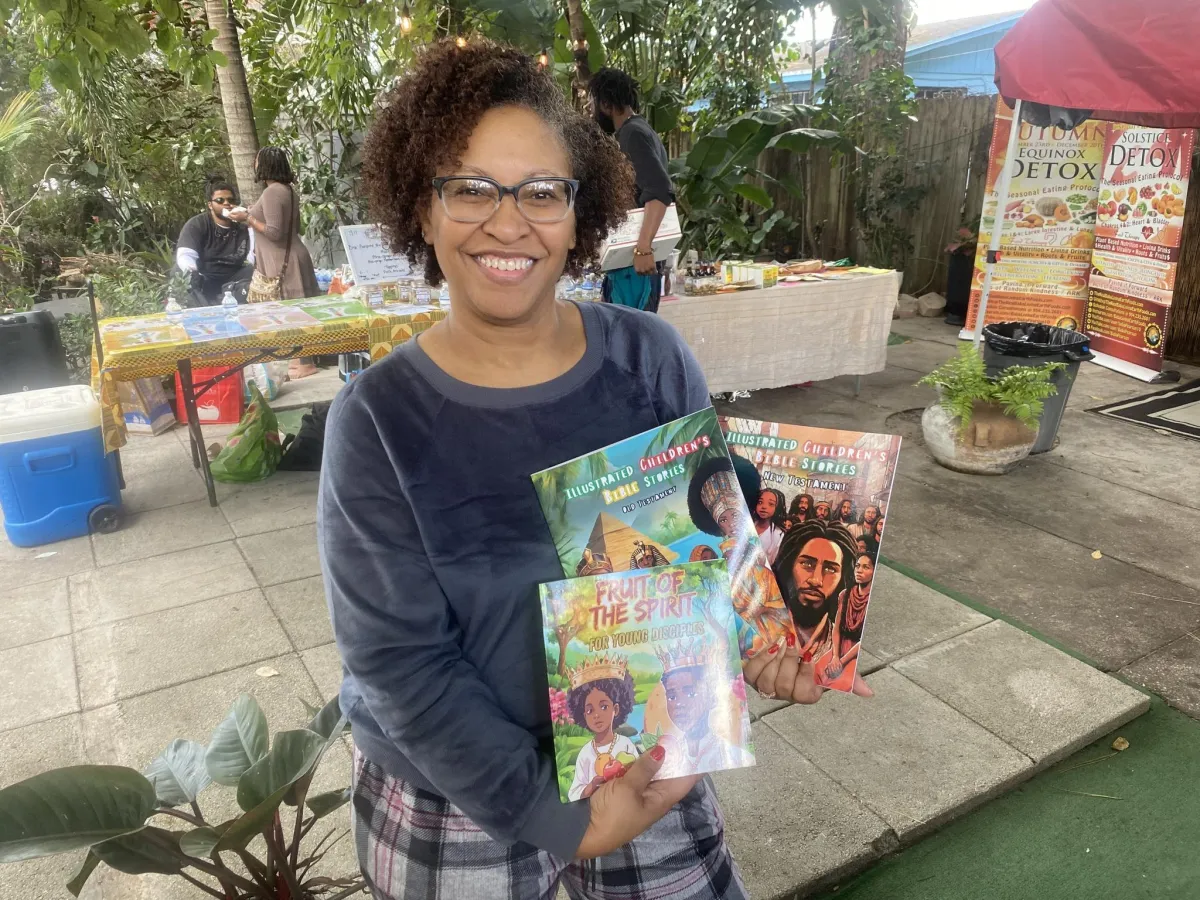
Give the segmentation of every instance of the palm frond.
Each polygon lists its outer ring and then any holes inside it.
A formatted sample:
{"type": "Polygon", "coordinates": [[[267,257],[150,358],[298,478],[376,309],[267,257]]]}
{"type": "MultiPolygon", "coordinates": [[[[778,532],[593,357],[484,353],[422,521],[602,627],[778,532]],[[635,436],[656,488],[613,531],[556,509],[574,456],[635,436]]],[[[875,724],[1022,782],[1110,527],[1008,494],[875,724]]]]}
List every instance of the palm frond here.
{"type": "Polygon", "coordinates": [[[36,94],[27,91],[14,96],[0,116],[0,152],[6,153],[14,151],[32,136],[37,128],[44,120],[36,94]]]}

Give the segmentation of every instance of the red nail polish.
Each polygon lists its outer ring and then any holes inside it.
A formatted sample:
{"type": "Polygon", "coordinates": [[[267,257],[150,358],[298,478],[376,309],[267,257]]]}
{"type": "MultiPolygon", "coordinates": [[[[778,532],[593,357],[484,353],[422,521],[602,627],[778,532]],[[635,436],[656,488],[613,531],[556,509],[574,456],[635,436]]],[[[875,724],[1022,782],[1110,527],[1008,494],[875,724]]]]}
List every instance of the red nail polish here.
{"type": "Polygon", "coordinates": [[[802,662],[806,663],[810,663],[813,658],[812,651],[805,651],[802,657],[802,662]]]}
{"type": "Polygon", "coordinates": [[[788,633],[786,636],[786,643],[789,648],[796,646],[796,638],[794,634],[788,633]]]}
{"type": "Polygon", "coordinates": [[[776,654],[779,648],[778,644],[774,644],[768,649],[769,654],[776,654]]]}
{"type": "Polygon", "coordinates": [[[666,752],[664,747],[660,744],[657,744],[648,752],[654,761],[658,762],[662,762],[665,757],[666,752]]]}

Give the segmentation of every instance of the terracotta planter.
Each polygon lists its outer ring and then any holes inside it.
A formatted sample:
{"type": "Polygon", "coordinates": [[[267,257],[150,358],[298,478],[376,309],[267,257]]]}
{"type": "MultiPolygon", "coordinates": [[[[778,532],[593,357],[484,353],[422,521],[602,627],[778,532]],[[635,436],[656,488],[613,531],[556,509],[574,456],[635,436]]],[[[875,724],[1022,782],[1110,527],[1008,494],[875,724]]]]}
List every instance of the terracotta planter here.
{"type": "Polygon", "coordinates": [[[924,440],[935,460],[940,464],[953,470],[970,474],[997,475],[1007,473],[1029,455],[1037,439],[1037,431],[1006,415],[1000,407],[990,404],[976,404],[971,423],[965,435],[959,436],[959,420],[939,403],[926,408],[921,419],[924,440]]]}

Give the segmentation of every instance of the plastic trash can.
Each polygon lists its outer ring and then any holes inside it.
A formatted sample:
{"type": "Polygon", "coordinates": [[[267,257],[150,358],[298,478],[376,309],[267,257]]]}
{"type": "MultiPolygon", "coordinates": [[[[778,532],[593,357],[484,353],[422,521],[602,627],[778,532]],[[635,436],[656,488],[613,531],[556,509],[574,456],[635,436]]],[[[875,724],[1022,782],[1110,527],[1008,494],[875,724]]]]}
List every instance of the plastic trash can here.
{"type": "Polygon", "coordinates": [[[117,455],[104,452],[101,424],[101,408],[90,387],[73,385],[42,390],[0,395],[0,505],[4,513],[4,527],[10,541],[18,547],[31,547],[85,535],[91,531],[114,532],[120,525],[120,493],[117,455]]]}
{"type": "Polygon", "coordinates": [[[50,312],[42,309],[0,316],[0,394],[5,394],[68,385],[70,381],[66,359],[56,322],[50,312]]]}
{"type": "Polygon", "coordinates": [[[1053,448],[1069,395],[1078,373],[1081,362],[1093,359],[1087,335],[1059,327],[1025,322],[1008,322],[985,326],[983,331],[984,345],[984,362],[990,376],[1012,366],[1036,367],[1048,362],[1065,362],[1068,368],[1052,374],[1051,381],[1058,392],[1045,400],[1037,437],[1032,453],[1043,453],[1053,448]]]}

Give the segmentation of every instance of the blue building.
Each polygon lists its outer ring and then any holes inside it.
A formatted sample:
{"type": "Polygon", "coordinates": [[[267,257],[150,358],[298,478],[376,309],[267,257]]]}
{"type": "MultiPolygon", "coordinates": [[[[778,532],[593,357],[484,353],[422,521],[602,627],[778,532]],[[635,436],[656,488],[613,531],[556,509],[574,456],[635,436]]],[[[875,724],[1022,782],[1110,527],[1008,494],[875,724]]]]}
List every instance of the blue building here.
{"type": "MultiPolygon", "coordinates": [[[[918,97],[949,93],[968,94],[994,94],[994,46],[1024,13],[1020,11],[975,16],[917,26],[908,37],[904,71],[915,83],[918,97]]],[[[783,92],[794,102],[809,102],[813,95],[812,64],[806,59],[783,72],[783,92]]],[[[816,93],[820,93],[822,78],[821,73],[828,50],[828,42],[821,42],[816,53],[817,81],[816,93]]]]}

